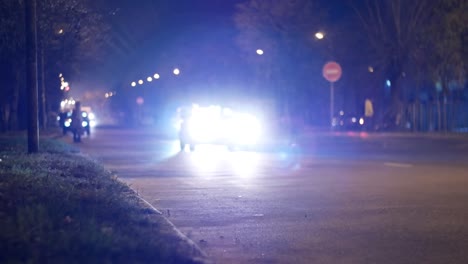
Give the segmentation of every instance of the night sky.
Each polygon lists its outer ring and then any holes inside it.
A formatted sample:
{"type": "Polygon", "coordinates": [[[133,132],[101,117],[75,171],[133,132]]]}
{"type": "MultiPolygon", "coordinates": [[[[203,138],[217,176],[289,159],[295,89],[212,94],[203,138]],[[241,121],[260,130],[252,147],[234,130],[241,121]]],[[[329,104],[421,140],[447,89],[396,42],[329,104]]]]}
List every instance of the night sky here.
{"type": "MultiPolygon", "coordinates": [[[[187,65],[195,75],[197,66],[195,62],[200,62],[204,66],[198,65],[199,70],[216,72],[218,63],[229,64],[232,69],[231,73],[240,78],[245,62],[237,55],[238,51],[235,40],[237,33],[233,19],[236,5],[244,0],[168,0],[164,1],[146,0],[131,1],[127,0],[103,0],[103,8],[109,11],[112,23],[111,37],[106,52],[102,54],[100,61],[91,63],[74,82],[77,91],[88,89],[111,90],[139,77],[144,78],[153,72],[168,70],[172,67],[183,65],[189,61],[192,65],[187,65]]],[[[327,0],[320,3],[321,7],[327,10],[329,21],[324,21],[324,27],[338,21],[346,11],[341,0],[327,0]]]]}

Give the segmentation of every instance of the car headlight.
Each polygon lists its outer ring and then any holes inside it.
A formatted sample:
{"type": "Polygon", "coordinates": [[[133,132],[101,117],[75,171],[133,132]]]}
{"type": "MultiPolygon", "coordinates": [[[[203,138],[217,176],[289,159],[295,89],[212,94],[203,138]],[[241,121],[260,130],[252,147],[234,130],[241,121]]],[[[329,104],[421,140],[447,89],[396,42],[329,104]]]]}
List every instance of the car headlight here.
{"type": "Polygon", "coordinates": [[[219,135],[219,123],[217,119],[204,118],[200,116],[200,117],[191,118],[189,121],[189,126],[188,126],[190,137],[198,141],[211,141],[216,139],[219,135]]]}
{"type": "Polygon", "coordinates": [[[257,143],[260,138],[261,134],[261,129],[262,131],[261,125],[258,119],[252,115],[248,114],[241,114],[236,117],[232,120],[228,126],[228,131],[230,140],[238,144],[253,144],[257,143]]]}
{"type": "Polygon", "coordinates": [[[86,121],[82,121],[82,127],[84,127],[88,126],[88,122],[86,121]]]}

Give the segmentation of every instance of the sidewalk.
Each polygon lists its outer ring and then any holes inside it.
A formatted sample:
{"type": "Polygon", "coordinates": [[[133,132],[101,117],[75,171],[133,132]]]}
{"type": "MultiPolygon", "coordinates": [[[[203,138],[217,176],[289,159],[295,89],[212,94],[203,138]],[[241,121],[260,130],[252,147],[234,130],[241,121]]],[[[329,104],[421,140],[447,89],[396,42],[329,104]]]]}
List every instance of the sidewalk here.
{"type": "Polygon", "coordinates": [[[417,138],[436,138],[443,139],[443,138],[450,139],[448,138],[457,139],[468,139],[468,132],[401,132],[397,131],[393,132],[378,132],[356,131],[332,131],[328,128],[318,127],[304,127],[301,132],[301,137],[325,136],[326,135],[330,136],[353,137],[394,137],[417,138]]]}

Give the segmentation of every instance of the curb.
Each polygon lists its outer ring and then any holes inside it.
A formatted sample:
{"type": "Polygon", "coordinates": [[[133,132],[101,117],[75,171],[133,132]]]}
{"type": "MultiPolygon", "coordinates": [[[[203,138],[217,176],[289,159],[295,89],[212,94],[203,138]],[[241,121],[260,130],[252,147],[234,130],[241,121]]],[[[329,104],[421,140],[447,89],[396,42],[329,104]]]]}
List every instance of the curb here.
{"type": "Polygon", "coordinates": [[[172,228],[173,230],[180,239],[185,242],[201,255],[201,257],[200,258],[194,257],[193,260],[194,260],[198,263],[202,263],[211,264],[212,262],[208,260],[208,257],[206,253],[194,242],[189,238],[182,233],[168,218],[164,216],[164,214],[147,201],[139,195],[136,191],[123,181],[119,180],[121,183],[126,185],[135,192],[137,198],[142,202],[151,210],[162,217],[172,228]]]}

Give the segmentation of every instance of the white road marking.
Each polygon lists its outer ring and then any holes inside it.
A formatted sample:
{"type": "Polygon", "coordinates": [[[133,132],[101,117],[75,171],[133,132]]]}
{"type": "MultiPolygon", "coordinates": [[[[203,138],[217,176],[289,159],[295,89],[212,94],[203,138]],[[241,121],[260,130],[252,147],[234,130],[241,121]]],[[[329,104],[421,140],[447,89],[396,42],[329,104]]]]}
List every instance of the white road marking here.
{"type": "Polygon", "coordinates": [[[385,162],[384,165],[387,166],[391,167],[408,168],[413,167],[413,165],[412,164],[404,163],[399,163],[389,162],[385,162]]]}

